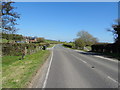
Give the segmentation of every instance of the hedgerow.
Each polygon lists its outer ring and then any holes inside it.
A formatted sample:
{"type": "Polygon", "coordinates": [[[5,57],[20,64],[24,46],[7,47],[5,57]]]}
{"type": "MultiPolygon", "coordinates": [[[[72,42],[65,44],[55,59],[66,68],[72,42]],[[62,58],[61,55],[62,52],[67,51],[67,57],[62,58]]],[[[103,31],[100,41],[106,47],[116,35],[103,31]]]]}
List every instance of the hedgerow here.
{"type": "Polygon", "coordinates": [[[63,46],[71,48],[73,47],[72,44],[68,44],[66,43],[64,44],[63,45],[63,46]]]}
{"type": "Polygon", "coordinates": [[[92,45],[92,51],[99,52],[113,53],[120,53],[120,46],[116,44],[104,43],[100,43],[92,45]]]}
{"type": "Polygon", "coordinates": [[[47,43],[36,44],[30,43],[29,44],[23,43],[0,43],[2,46],[2,53],[3,57],[5,55],[13,55],[18,56],[22,55],[24,49],[25,51],[26,49],[26,54],[30,54],[39,50],[42,49],[43,45],[49,46],[49,44],[47,43]]]}

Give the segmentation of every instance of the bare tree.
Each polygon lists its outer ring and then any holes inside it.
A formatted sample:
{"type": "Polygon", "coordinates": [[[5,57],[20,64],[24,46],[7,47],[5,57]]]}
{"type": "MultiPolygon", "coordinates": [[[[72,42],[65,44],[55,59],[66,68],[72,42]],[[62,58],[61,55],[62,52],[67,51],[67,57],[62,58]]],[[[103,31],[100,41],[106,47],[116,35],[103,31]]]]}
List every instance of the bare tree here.
{"type": "Polygon", "coordinates": [[[11,5],[15,2],[2,2],[2,17],[1,15],[2,21],[2,32],[5,33],[9,33],[10,34],[16,32],[17,28],[14,26],[18,24],[16,22],[19,17],[20,19],[20,14],[19,14],[13,10],[16,8],[11,5]]]}
{"type": "Polygon", "coordinates": [[[98,39],[94,37],[86,31],[81,31],[77,33],[77,35],[79,39],[84,41],[85,45],[90,45],[94,44],[98,42],[98,39]]]}
{"type": "Polygon", "coordinates": [[[117,24],[112,25],[113,30],[112,28],[112,30],[108,29],[108,31],[111,31],[114,35],[114,37],[115,43],[120,45],[120,19],[118,19],[116,20],[117,24]]]}

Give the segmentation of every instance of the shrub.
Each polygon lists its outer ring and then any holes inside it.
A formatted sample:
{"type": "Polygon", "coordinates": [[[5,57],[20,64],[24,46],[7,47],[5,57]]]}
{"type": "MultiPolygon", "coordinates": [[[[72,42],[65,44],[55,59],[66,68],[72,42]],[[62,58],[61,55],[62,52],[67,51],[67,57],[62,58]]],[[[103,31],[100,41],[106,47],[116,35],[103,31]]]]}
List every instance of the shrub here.
{"type": "Polygon", "coordinates": [[[70,48],[72,48],[72,45],[68,44],[64,44],[62,45],[70,48]]]}
{"type": "Polygon", "coordinates": [[[98,52],[102,52],[113,53],[120,53],[120,47],[119,46],[115,44],[105,43],[100,43],[92,45],[92,51],[98,52]]]}
{"type": "Polygon", "coordinates": [[[13,55],[18,56],[22,55],[24,49],[25,50],[27,51],[27,54],[31,54],[31,53],[36,51],[43,48],[40,48],[44,45],[49,46],[49,44],[47,43],[38,44],[28,43],[30,44],[22,43],[0,43],[2,46],[2,55],[13,55]]]}

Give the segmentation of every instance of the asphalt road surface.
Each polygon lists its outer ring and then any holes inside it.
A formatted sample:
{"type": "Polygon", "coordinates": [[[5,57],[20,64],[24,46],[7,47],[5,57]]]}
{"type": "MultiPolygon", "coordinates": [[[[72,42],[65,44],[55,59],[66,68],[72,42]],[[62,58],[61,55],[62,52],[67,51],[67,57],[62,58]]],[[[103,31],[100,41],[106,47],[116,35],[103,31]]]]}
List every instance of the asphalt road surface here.
{"type": "Polygon", "coordinates": [[[43,83],[43,88],[118,88],[119,83],[118,82],[118,62],[117,60],[113,60],[108,58],[104,58],[95,54],[91,53],[87,53],[73,50],[71,49],[65,48],[61,45],[56,45],[52,50],[51,60],[50,61],[48,69],[46,74],[45,79],[43,83]]]}

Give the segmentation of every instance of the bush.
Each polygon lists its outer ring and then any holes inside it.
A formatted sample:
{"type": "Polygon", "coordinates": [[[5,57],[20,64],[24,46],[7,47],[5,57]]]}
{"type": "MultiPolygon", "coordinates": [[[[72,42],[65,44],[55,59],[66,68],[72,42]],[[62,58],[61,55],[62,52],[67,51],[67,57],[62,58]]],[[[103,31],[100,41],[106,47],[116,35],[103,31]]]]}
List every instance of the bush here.
{"type": "Polygon", "coordinates": [[[23,43],[1,43],[2,47],[2,55],[11,55],[18,56],[22,55],[24,49],[25,51],[26,49],[26,54],[30,54],[41,49],[42,49],[43,44],[44,45],[49,46],[49,44],[47,43],[35,44],[31,43],[27,44],[23,43]]]}
{"type": "Polygon", "coordinates": [[[70,48],[72,48],[72,45],[68,44],[64,44],[62,45],[70,48]]]}
{"type": "Polygon", "coordinates": [[[41,46],[46,45],[47,47],[51,45],[48,43],[40,43],[39,46],[41,46]]]}
{"type": "Polygon", "coordinates": [[[2,39],[13,40],[20,40],[20,42],[23,38],[23,36],[22,35],[14,34],[10,34],[2,33],[2,39]]]}
{"type": "Polygon", "coordinates": [[[113,53],[120,53],[120,47],[119,46],[115,44],[105,43],[100,43],[92,45],[92,51],[99,52],[113,53]]]}

